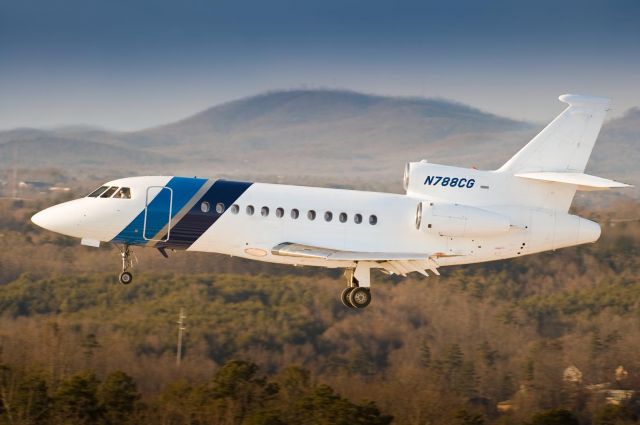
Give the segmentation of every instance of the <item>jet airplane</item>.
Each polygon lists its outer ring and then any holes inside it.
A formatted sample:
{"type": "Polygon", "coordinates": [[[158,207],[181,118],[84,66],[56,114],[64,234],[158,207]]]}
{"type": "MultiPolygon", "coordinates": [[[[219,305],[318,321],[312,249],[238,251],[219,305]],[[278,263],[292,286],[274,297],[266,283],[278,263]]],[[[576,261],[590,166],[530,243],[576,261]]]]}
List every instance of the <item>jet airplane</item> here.
{"type": "Polygon", "coordinates": [[[371,270],[378,269],[385,273],[405,276],[413,272],[439,275],[439,267],[505,259],[597,241],[602,231],[597,223],[568,213],[576,191],[629,187],[623,183],[583,173],[610,104],[609,99],[576,95],[562,95],[559,99],[569,105],[565,110],[499,169],[488,171],[434,164],[424,161],[407,163],[404,174],[404,194],[399,194],[171,176],[130,177],[107,182],[85,197],[50,207],[34,215],[31,220],[44,229],[79,238],[82,244],[97,247],[103,242],[113,243],[120,249],[122,260],[121,282],[126,285],[132,281],[132,247],[152,247],[167,257],[167,250],[211,252],[275,263],[346,269],[347,285],[341,295],[342,302],[349,308],[365,308],[371,301],[371,270]]]}

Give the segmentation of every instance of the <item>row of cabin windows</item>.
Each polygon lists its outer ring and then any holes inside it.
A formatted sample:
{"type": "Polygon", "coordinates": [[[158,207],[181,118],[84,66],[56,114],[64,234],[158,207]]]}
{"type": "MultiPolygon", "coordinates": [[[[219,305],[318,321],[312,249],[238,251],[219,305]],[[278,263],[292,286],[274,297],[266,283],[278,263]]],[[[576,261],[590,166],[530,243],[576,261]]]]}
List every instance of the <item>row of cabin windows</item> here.
{"type": "MultiPolygon", "coordinates": [[[[344,212],[338,213],[338,220],[342,223],[346,223],[348,220],[348,214],[344,212]]],[[[260,215],[264,217],[268,217],[270,213],[270,207],[264,206],[260,209],[260,215]]],[[[246,214],[250,216],[254,215],[256,211],[253,205],[247,205],[245,209],[246,214]]],[[[312,221],[316,219],[317,214],[315,210],[308,210],[306,215],[309,220],[312,221]]],[[[362,214],[357,213],[353,215],[353,221],[357,224],[363,223],[363,218],[362,214]]],[[[225,205],[222,203],[217,203],[215,209],[217,214],[222,214],[225,210],[225,205]]],[[[290,217],[293,219],[297,219],[301,216],[299,210],[294,208],[290,212],[290,217]]],[[[207,213],[210,211],[211,207],[209,203],[205,201],[201,205],[201,211],[207,213]]],[[[324,220],[330,223],[333,219],[333,213],[327,210],[324,214],[324,220]]],[[[278,207],[275,211],[276,217],[283,218],[285,214],[284,208],[278,207]]],[[[378,220],[376,215],[369,215],[368,221],[370,225],[376,225],[378,220]]],[[[231,214],[237,214],[240,212],[240,208],[237,204],[233,204],[230,208],[231,214]]]]}
{"type": "Polygon", "coordinates": [[[92,192],[86,196],[97,198],[108,198],[131,199],[131,192],[130,188],[126,187],[108,186],[101,186],[101,187],[92,192]]]}

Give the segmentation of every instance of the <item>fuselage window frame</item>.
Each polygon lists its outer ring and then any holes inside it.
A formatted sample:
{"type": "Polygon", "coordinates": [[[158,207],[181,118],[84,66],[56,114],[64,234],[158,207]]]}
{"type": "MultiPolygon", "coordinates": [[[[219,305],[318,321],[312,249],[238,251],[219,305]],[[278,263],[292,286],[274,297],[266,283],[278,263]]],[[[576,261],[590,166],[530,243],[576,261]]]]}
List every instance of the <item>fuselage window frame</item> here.
{"type": "Polygon", "coordinates": [[[240,208],[238,204],[233,204],[230,208],[231,213],[235,215],[237,215],[239,212],[240,208]]]}
{"type": "Polygon", "coordinates": [[[282,218],[284,215],[284,209],[281,207],[277,207],[276,210],[275,214],[277,218],[282,218]]]}
{"type": "Polygon", "coordinates": [[[250,216],[253,216],[255,212],[255,209],[253,205],[247,205],[246,210],[246,214],[250,216]]]}
{"type": "Polygon", "coordinates": [[[369,224],[373,226],[377,225],[378,223],[378,219],[376,215],[375,214],[371,214],[369,217],[369,224]]]}
{"type": "Polygon", "coordinates": [[[295,220],[299,218],[299,210],[295,208],[293,208],[290,213],[291,218],[295,220]]]}
{"type": "Polygon", "coordinates": [[[324,214],[324,218],[326,222],[331,222],[333,218],[333,213],[330,211],[326,211],[324,214]]]}
{"type": "Polygon", "coordinates": [[[354,223],[359,224],[361,224],[363,219],[362,214],[358,213],[354,214],[354,223]]]}
{"type": "Polygon", "coordinates": [[[316,211],[312,209],[307,212],[307,217],[310,221],[314,221],[316,217],[316,211]]]}
{"type": "Polygon", "coordinates": [[[216,203],[216,207],[215,209],[217,214],[222,214],[225,212],[226,208],[225,209],[225,204],[221,202],[217,202],[219,203],[216,203]]]}
{"type": "Polygon", "coordinates": [[[268,217],[269,215],[269,207],[265,206],[264,205],[261,209],[261,216],[264,217],[268,217]]]}
{"type": "Polygon", "coordinates": [[[339,221],[342,223],[346,223],[348,220],[348,214],[344,212],[341,212],[339,215],[339,221]]]}

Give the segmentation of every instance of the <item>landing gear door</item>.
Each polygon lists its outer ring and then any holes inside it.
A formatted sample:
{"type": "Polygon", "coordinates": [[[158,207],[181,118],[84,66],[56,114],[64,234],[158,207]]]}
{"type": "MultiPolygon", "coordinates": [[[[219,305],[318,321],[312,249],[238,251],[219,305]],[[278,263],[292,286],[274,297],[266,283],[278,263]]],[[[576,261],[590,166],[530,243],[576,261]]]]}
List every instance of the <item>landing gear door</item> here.
{"type": "Polygon", "coordinates": [[[151,186],[147,188],[146,194],[143,233],[143,238],[148,241],[167,242],[170,237],[172,211],[173,191],[171,188],[160,186],[151,186]]]}

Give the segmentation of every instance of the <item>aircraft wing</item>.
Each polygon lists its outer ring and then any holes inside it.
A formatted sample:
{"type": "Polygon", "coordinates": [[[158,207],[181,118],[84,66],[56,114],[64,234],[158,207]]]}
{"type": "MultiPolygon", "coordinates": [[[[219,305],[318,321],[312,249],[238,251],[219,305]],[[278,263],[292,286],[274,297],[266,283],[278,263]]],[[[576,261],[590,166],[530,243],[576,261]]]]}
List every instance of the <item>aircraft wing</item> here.
{"type": "Polygon", "coordinates": [[[287,242],[278,245],[273,248],[271,252],[274,255],[331,261],[366,262],[375,263],[375,268],[379,268],[390,274],[396,274],[404,276],[412,272],[417,272],[428,277],[426,270],[431,270],[434,274],[438,275],[436,258],[444,256],[444,254],[406,253],[395,253],[355,251],[347,251],[287,242]]]}

